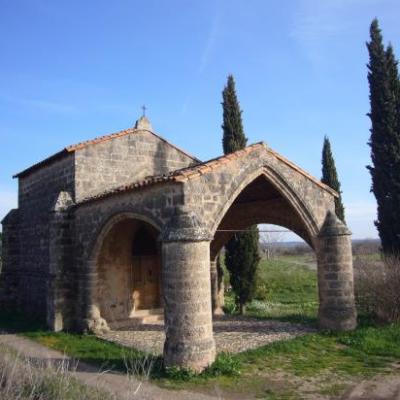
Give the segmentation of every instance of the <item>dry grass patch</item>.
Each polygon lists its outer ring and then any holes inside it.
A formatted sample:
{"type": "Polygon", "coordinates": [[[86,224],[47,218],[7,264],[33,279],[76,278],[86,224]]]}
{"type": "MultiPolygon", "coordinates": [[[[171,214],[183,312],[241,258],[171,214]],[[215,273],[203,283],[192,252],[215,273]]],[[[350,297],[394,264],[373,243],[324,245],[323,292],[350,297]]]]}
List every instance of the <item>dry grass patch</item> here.
{"type": "Polygon", "coordinates": [[[0,399],[15,400],[74,400],[78,399],[97,400],[116,400],[112,396],[96,388],[86,386],[81,384],[71,375],[69,362],[65,361],[61,362],[56,365],[47,364],[18,355],[16,352],[4,345],[0,345],[0,399]]]}

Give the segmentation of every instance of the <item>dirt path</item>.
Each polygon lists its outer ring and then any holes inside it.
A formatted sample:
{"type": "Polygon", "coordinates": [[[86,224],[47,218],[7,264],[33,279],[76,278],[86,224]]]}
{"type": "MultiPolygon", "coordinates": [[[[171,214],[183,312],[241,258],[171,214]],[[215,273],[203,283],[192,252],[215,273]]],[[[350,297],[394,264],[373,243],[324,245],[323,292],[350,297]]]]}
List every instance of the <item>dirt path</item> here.
{"type": "Polygon", "coordinates": [[[14,334],[0,334],[0,343],[8,346],[14,349],[23,356],[27,357],[33,362],[41,365],[46,364],[56,365],[68,361],[72,373],[74,377],[84,384],[102,389],[115,394],[122,400],[140,399],[141,400],[216,400],[216,397],[185,391],[174,391],[160,388],[146,381],[142,381],[136,378],[117,373],[109,372],[99,372],[98,368],[92,366],[81,362],[78,363],[60,352],[49,349],[42,345],[26,338],[21,337],[14,334]]]}
{"type": "Polygon", "coordinates": [[[368,381],[363,381],[349,389],[342,397],[343,400],[400,400],[400,375],[398,374],[384,376],[380,375],[368,381]]]}

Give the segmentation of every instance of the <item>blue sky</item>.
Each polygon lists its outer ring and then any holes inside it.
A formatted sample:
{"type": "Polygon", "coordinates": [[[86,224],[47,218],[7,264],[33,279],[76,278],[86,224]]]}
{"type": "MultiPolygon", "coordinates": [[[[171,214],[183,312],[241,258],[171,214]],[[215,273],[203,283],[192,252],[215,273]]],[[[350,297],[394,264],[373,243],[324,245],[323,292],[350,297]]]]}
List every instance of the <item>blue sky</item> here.
{"type": "Polygon", "coordinates": [[[369,109],[366,63],[368,59],[365,43],[372,18],[378,17],[386,42],[393,42],[396,54],[400,57],[400,3],[396,0],[297,0],[277,1],[255,0],[206,0],[88,1],[0,0],[0,138],[0,219],[16,204],[17,182],[11,178],[13,174],[70,144],[130,127],[141,113],[141,105],[146,104],[149,116],[156,131],[170,141],[205,160],[221,154],[221,92],[229,72],[235,76],[246,132],[250,143],[263,140],[273,148],[319,178],[322,141],[325,134],[330,137],[342,186],[348,223],[356,238],[377,237],[373,222],[375,215],[375,201],[370,192],[370,178],[365,166],[370,162],[368,142],[370,122],[366,115],[369,109]]]}

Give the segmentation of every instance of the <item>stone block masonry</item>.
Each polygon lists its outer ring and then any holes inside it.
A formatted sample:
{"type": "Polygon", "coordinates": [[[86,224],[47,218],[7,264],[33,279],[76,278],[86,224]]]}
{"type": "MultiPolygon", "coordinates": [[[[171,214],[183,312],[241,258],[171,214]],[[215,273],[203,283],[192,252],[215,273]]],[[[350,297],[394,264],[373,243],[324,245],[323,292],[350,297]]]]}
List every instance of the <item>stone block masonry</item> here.
{"type": "Polygon", "coordinates": [[[261,223],[279,224],[297,233],[315,249],[318,261],[319,319],[321,329],[352,330],[356,324],[350,231],[333,215],[335,192],[262,143],[255,144],[237,152],[202,163],[151,132],[151,126],[146,118],[131,129],[68,147],[17,175],[19,179],[19,209],[11,211],[3,221],[3,268],[0,278],[0,303],[12,305],[45,320],[51,330],[107,331],[110,318],[135,315],[134,299],[146,300],[146,284],[161,298],[153,303],[164,306],[166,340],[164,347],[164,364],[201,371],[215,360],[215,350],[211,313],[218,313],[221,308],[215,259],[233,231],[261,223]],[[154,244],[152,255],[155,267],[147,270],[146,240],[140,240],[140,232],[151,232],[154,244]],[[133,240],[144,247],[140,257],[133,258],[133,240]],[[159,265],[161,265],[161,287],[155,291],[154,282],[159,282],[159,265]],[[142,267],[133,268],[135,262],[142,267]]]}

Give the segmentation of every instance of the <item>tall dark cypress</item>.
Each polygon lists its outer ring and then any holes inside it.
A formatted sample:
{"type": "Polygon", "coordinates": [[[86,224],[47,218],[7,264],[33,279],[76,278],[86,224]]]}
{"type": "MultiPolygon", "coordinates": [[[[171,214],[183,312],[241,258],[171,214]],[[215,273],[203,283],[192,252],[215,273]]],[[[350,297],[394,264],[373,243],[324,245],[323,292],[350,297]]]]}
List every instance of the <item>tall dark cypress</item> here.
{"type": "MultiPolygon", "coordinates": [[[[257,267],[260,259],[258,251],[259,234],[257,226],[253,226],[246,233],[235,233],[229,242],[225,245],[225,262],[230,274],[230,280],[235,296],[236,303],[239,308],[240,314],[244,313],[246,303],[251,300],[254,292],[257,267]]],[[[234,79],[232,75],[228,75],[227,84],[222,93],[223,99],[222,105],[223,107],[223,149],[226,154],[242,149],[246,146],[247,139],[244,133],[239,103],[237,98],[234,79]]]]}
{"type": "Polygon", "coordinates": [[[367,46],[369,52],[368,79],[370,91],[370,111],[369,116],[371,120],[370,141],[372,165],[367,167],[371,173],[372,181],[372,190],[376,198],[378,207],[376,225],[381,241],[383,254],[400,254],[400,145],[399,104],[399,81],[397,63],[391,45],[385,50],[381,33],[377,19],[373,19],[370,28],[370,41],[367,46]]]}
{"type": "Polygon", "coordinates": [[[339,195],[339,197],[335,199],[335,211],[338,218],[344,222],[345,222],[344,206],[343,206],[341,194],[341,185],[338,176],[331,148],[331,145],[328,137],[325,135],[324,140],[322,154],[322,176],[321,181],[336,191],[339,195]]]}
{"type": "Polygon", "coordinates": [[[244,132],[241,114],[242,114],[237,97],[234,78],[230,74],[227,79],[227,84],[222,93],[223,100],[222,104],[223,108],[223,123],[222,127],[223,131],[223,137],[222,141],[224,154],[228,154],[244,148],[248,142],[244,132]]]}

